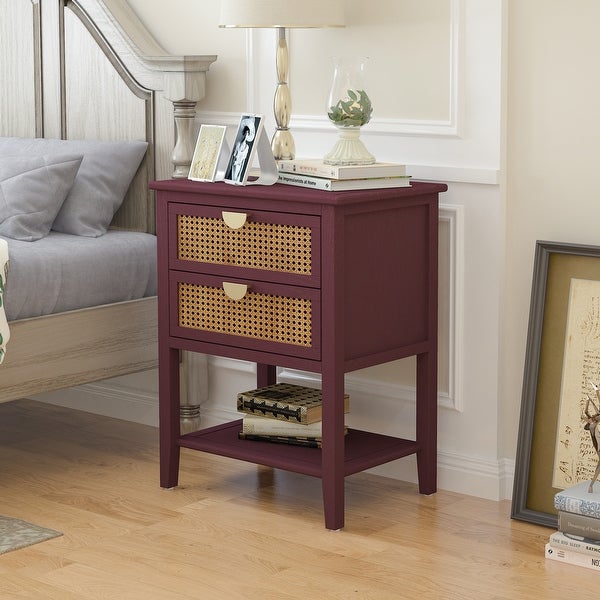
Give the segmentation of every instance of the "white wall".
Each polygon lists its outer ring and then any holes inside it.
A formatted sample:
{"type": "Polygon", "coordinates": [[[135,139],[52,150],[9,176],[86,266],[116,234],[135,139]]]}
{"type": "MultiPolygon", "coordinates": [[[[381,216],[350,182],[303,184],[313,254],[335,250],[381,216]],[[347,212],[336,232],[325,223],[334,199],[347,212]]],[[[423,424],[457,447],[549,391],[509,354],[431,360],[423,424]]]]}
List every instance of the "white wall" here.
{"type": "Polygon", "coordinates": [[[579,0],[574,3],[538,0],[514,1],[510,3],[509,78],[507,188],[508,206],[506,236],[507,257],[506,276],[506,307],[502,354],[503,370],[502,392],[505,400],[502,413],[502,450],[508,457],[514,454],[522,380],[535,242],[539,240],[600,245],[600,203],[593,183],[598,169],[600,134],[600,75],[598,69],[600,42],[596,26],[600,19],[600,3],[594,0],[579,0]]]}
{"type": "MultiPolygon", "coordinates": [[[[442,196],[441,226],[447,258],[442,256],[448,292],[442,297],[442,310],[446,324],[442,340],[449,350],[441,362],[439,428],[439,487],[491,498],[509,497],[514,440],[499,439],[502,429],[496,416],[512,412],[500,406],[498,389],[508,378],[498,370],[505,267],[505,200],[502,186],[503,48],[506,3],[499,0],[373,0],[368,3],[346,0],[348,27],[337,30],[295,30],[290,33],[291,72],[290,83],[294,104],[291,125],[299,156],[322,156],[335,142],[336,133],[325,117],[325,104],[332,74],[329,57],[339,52],[370,55],[370,94],[374,107],[374,119],[363,130],[364,143],[378,159],[406,163],[414,177],[448,182],[450,190],[442,196]]],[[[183,0],[127,0],[165,49],[176,54],[219,54],[208,75],[208,96],[199,107],[198,121],[234,125],[242,111],[260,112],[266,116],[268,129],[273,131],[272,98],[275,86],[273,30],[221,30],[217,26],[219,4],[183,0]]],[[[394,363],[348,374],[346,387],[351,396],[350,425],[401,435],[410,435],[414,416],[413,367],[394,363]],[[377,414],[371,410],[377,401],[377,414]]],[[[239,389],[253,386],[252,365],[216,358],[210,360],[210,395],[201,412],[206,425],[232,418],[235,412],[233,398],[239,389]]],[[[415,480],[414,462],[408,459],[380,467],[378,472],[405,479],[415,480]]],[[[284,372],[284,379],[312,381],[313,375],[284,372]]],[[[110,394],[124,385],[122,380],[105,383],[110,394]]]]}

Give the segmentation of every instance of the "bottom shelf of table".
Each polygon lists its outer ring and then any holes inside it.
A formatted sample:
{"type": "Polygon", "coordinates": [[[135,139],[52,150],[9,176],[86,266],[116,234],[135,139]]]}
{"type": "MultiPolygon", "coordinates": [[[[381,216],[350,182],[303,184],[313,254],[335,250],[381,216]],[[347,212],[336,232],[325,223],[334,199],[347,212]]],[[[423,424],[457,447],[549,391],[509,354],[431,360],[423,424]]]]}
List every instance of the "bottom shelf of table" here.
{"type": "MultiPolygon", "coordinates": [[[[181,447],[207,452],[263,465],[318,477],[322,477],[321,449],[258,441],[237,439],[242,427],[241,419],[181,436],[178,442],[181,447]]],[[[416,453],[419,449],[418,442],[354,429],[350,429],[345,438],[345,451],[344,474],[349,475],[400,458],[416,453]]]]}

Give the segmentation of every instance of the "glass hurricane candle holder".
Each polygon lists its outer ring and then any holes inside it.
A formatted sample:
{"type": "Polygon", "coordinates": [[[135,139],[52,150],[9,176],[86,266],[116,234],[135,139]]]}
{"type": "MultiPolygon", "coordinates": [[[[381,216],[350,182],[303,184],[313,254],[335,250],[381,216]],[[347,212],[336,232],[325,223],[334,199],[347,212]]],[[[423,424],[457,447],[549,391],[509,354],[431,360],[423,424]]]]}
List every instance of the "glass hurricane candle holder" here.
{"type": "Polygon", "coordinates": [[[370,121],[372,113],[372,106],[370,98],[364,88],[364,74],[368,57],[335,57],[334,62],[334,72],[332,84],[328,99],[328,118],[337,127],[339,135],[338,141],[329,153],[324,156],[324,163],[334,165],[366,165],[375,163],[375,157],[369,153],[360,138],[361,127],[370,121]]]}

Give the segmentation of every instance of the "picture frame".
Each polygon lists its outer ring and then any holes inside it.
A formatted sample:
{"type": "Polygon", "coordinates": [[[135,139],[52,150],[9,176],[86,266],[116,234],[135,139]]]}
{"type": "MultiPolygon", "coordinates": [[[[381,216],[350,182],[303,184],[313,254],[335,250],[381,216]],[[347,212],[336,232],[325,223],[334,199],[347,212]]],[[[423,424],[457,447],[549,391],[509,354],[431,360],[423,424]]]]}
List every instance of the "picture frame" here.
{"type": "MultiPolygon", "coordinates": [[[[572,454],[589,442],[589,434],[584,429],[581,417],[589,378],[600,377],[600,352],[591,356],[587,350],[573,343],[572,332],[578,337],[587,335],[577,320],[592,318],[595,327],[600,323],[600,247],[538,240],[536,244],[528,328],[511,513],[511,518],[554,528],[557,528],[557,513],[554,507],[554,496],[558,491],[579,482],[586,471],[559,458],[566,447],[572,454]],[[569,412],[578,423],[572,428],[562,421],[569,412]],[[583,307],[586,312],[584,319],[578,311],[583,307]],[[561,474],[564,482],[557,487],[561,474]]],[[[594,452],[585,451],[582,459],[598,461],[594,452]]]]}
{"type": "Polygon", "coordinates": [[[214,182],[217,176],[217,171],[222,150],[225,138],[226,126],[201,124],[189,170],[188,178],[195,181],[214,182]]]}
{"type": "Polygon", "coordinates": [[[225,182],[237,185],[245,185],[247,181],[249,170],[253,160],[259,140],[262,134],[262,116],[253,114],[242,114],[240,118],[233,146],[225,172],[224,178],[225,182]]]}

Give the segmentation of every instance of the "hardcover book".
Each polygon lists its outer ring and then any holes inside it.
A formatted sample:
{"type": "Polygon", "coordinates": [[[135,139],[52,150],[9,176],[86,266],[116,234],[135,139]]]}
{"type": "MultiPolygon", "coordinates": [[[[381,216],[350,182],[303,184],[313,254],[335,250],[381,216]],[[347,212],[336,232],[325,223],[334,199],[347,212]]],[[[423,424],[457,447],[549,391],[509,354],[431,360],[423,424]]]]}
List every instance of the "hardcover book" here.
{"type": "MultiPolygon", "coordinates": [[[[597,518],[600,518],[600,492],[588,493],[589,481],[585,481],[556,493],[554,497],[554,506],[557,510],[585,515],[597,518]]],[[[596,487],[600,490],[600,483],[596,483],[596,487]]]]}
{"type": "Polygon", "coordinates": [[[322,440],[313,437],[291,436],[264,435],[239,432],[238,435],[239,439],[267,442],[301,446],[315,448],[322,448],[322,440]]]}
{"type": "Polygon", "coordinates": [[[291,173],[343,180],[350,179],[357,179],[381,177],[394,177],[406,175],[406,166],[402,164],[385,162],[379,162],[369,165],[333,165],[325,164],[322,159],[295,159],[291,160],[282,160],[278,161],[278,171],[286,173],[291,173]]]}
{"type": "Polygon", "coordinates": [[[595,540],[600,540],[600,519],[584,515],[558,510],[558,530],[566,534],[571,535],[578,536],[595,540]]]}
{"type": "MultiPolygon", "coordinates": [[[[307,436],[321,439],[322,435],[322,421],[306,424],[285,421],[252,414],[245,414],[243,418],[242,433],[249,434],[289,436],[307,436]]],[[[347,434],[347,427],[345,431],[347,434]]]]}
{"type": "MultiPolygon", "coordinates": [[[[244,413],[253,414],[289,422],[308,424],[317,422],[322,420],[322,399],[321,390],[287,383],[278,383],[265,387],[239,393],[237,397],[237,410],[244,413]]],[[[349,396],[344,394],[344,412],[349,412],[349,396]]]]}
{"type": "Polygon", "coordinates": [[[344,191],[368,189],[410,187],[410,176],[384,177],[341,180],[330,178],[279,172],[278,183],[327,191],[344,191]]]}

